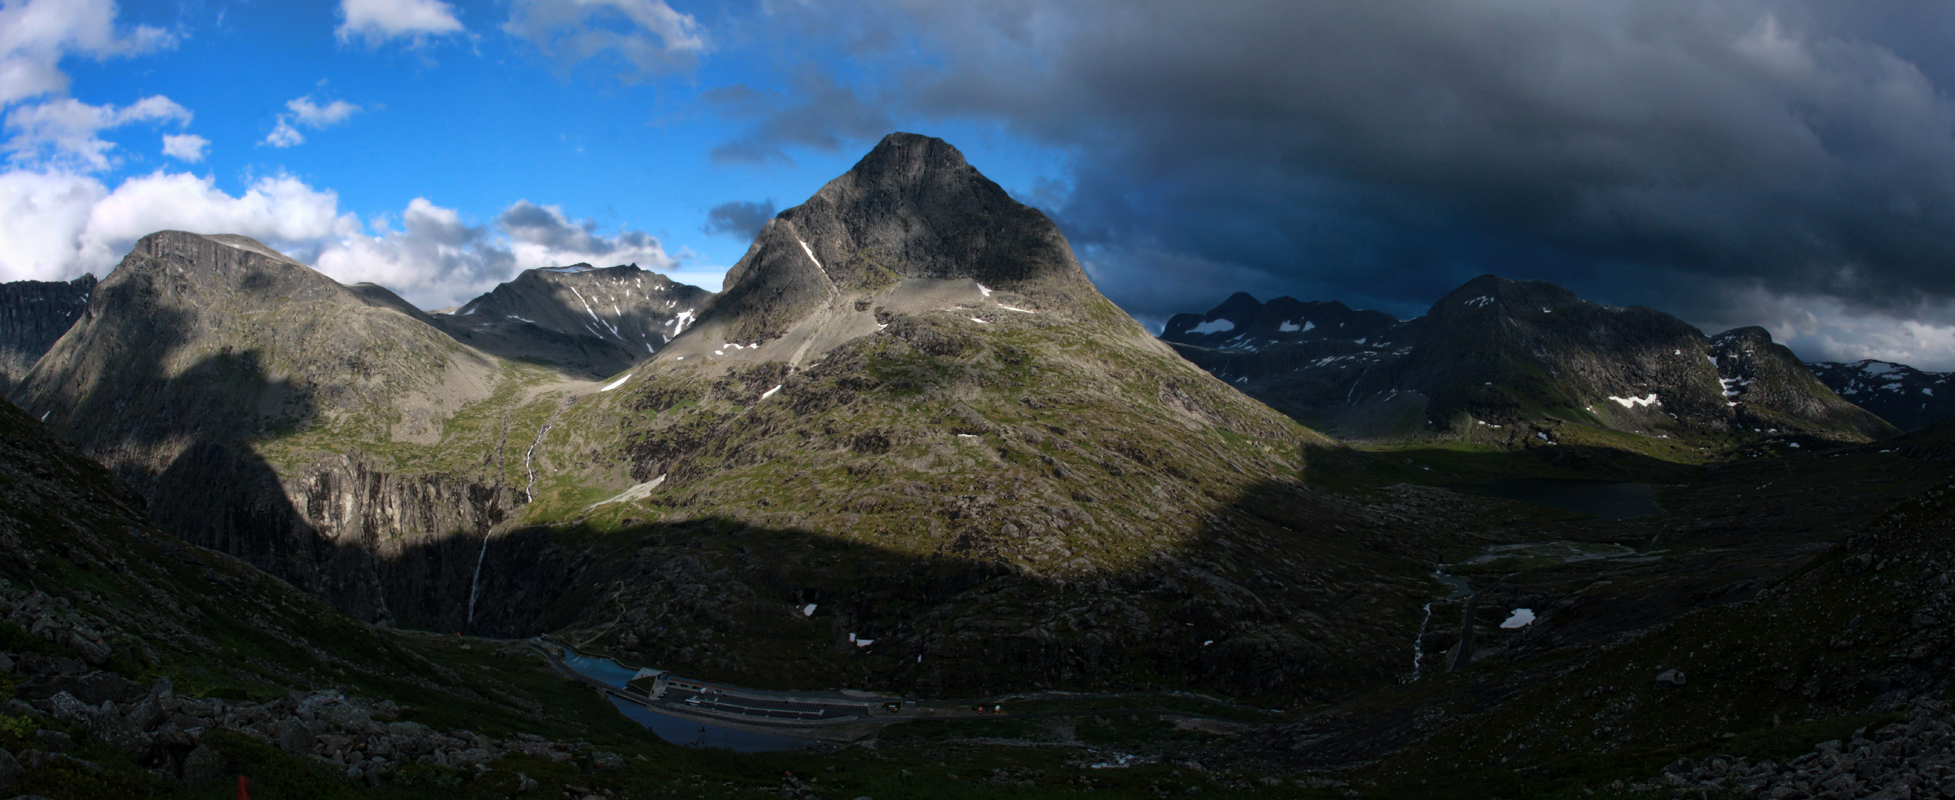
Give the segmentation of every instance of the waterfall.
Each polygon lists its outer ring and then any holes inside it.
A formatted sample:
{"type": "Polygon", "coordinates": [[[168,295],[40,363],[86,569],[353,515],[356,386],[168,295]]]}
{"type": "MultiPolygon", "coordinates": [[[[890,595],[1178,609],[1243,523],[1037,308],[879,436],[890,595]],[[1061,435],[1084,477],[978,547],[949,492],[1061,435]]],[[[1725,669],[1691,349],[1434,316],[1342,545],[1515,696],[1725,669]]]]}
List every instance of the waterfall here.
{"type": "Polygon", "coordinates": [[[1399,683],[1411,683],[1419,678],[1419,669],[1425,660],[1425,626],[1433,621],[1433,603],[1430,599],[1425,605],[1425,618],[1419,619],[1419,631],[1412,639],[1412,676],[1399,683]]]}
{"type": "Polygon", "coordinates": [[[1402,682],[1408,683],[1417,681],[1421,676],[1423,654],[1422,647],[1422,640],[1432,614],[1433,602],[1430,601],[1424,605],[1424,615],[1414,640],[1413,670],[1410,676],[1402,682]]]}
{"type": "Polygon", "coordinates": [[[485,532],[483,536],[480,550],[472,579],[468,602],[466,624],[472,625],[479,591],[480,577],[489,541],[489,533],[485,532]]]}
{"type": "Polygon", "coordinates": [[[561,415],[577,399],[574,395],[569,397],[553,416],[543,425],[525,454],[525,466],[527,478],[525,489],[525,503],[533,501],[533,486],[534,482],[533,455],[535,450],[540,444],[543,438],[561,415]]]}

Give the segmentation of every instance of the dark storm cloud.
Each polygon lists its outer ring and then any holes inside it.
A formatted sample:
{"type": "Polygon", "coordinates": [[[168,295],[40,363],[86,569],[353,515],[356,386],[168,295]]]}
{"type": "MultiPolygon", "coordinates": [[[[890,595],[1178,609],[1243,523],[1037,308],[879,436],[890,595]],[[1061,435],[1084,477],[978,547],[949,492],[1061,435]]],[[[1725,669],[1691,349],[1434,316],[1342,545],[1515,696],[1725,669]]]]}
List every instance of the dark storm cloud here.
{"type": "Polygon", "coordinates": [[[654,253],[653,263],[662,264],[667,260],[658,239],[642,231],[622,230],[614,236],[604,236],[597,232],[597,222],[588,219],[577,222],[570,220],[556,207],[538,205],[526,200],[519,200],[497,216],[495,223],[512,242],[533,245],[556,252],[576,254],[601,259],[619,254],[654,253]]]}
{"type": "MultiPolygon", "coordinates": [[[[1603,300],[1652,304],[1698,320],[1724,318],[1760,298],[1831,297],[1847,311],[1909,315],[1955,297],[1955,105],[1947,97],[1955,62],[1944,52],[1955,13],[1930,4],[1641,0],[1591,3],[1424,0],[1382,3],[1233,2],[1222,4],[1101,0],[1097,2],[980,4],[886,3],[835,25],[899,31],[927,56],[861,54],[889,77],[856,90],[891,103],[897,115],[990,121],[1071,155],[1068,194],[1050,210],[1081,249],[1093,252],[1102,289],[1140,317],[1190,310],[1250,283],[1415,314],[1443,291],[1482,271],[1558,281],[1603,300]]],[[[812,94],[759,121],[743,147],[874,139],[857,105],[816,103],[812,94]],[[786,136],[797,130],[825,131],[827,138],[786,136]]],[[[802,29],[824,23],[810,14],[783,20],[802,29]]]]}
{"type": "Polygon", "coordinates": [[[893,120],[880,105],[863,100],[852,88],[809,66],[796,76],[792,95],[759,90],[745,86],[730,87],[703,94],[701,98],[732,116],[757,118],[757,123],[742,137],[715,147],[710,154],[718,162],[791,162],[783,149],[794,145],[831,153],[864,140],[873,141],[893,130],[893,120]]]}
{"type": "Polygon", "coordinates": [[[702,227],[702,231],[709,234],[723,234],[745,239],[751,239],[758,235],[761,229],[776,213],[774,203],[769,200],[764,202],[732,201],[715,206],[707,212],[707,223],[702,227]]]}

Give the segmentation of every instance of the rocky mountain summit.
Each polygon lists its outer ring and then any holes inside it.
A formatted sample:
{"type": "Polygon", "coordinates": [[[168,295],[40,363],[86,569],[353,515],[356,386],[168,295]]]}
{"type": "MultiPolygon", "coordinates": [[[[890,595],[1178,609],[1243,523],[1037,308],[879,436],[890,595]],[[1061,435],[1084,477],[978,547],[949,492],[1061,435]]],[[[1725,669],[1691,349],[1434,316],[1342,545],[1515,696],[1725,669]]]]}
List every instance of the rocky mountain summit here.
{"type": "MultiPolygon", "coordinates": [[[[1857,442],[1893,433],[1892,425],[1834,395],[1760,328],[1744,328],[1710,337],[1674,317],[1649,308],[1601,306],[1553,284],[1481,276],[1441,298],[1424,317],[1379,328],[1375,311],[1361,337],[1324,334],[1310,340],[1260,322],[1259,333],[1216,341],[1217,332],[1197,335],[1197,325],[1227,318],[1229,303],[1202,318],[1182,314],[1164,337],[1193,362],[1292,416],[1347,437],[1388,439],[1440,435],[1554,443],[1555,428],[1569,424],[1663,438],[1678,436],[1808,435],[1857,442]]],[[[1238,296],[1228,301],[1245,313],[1249,305],[1238,296]]]]}
{"type": "Polygon", "coordinates": [[[434,324],[466,345],[506,358],[555,364],[591,379],[615,375],[667,343],[695,322],[713,293],[631,265],[600,268],[578,265],[525,270],[514,279],[448,313],[434,315],[434,324]]]}
{"type": "Polygon", "coordinates": [[[1955,415],[1955,387],[1947,386],[1952,373],[1922,371],[1907,365],[1877,360],[1862,360],[1854,362],[1813,362],[1806,365],[1816,377],[1843,398],[1878,415],[1901,429],[1914,430],[1955,415]]]}
{"type": "Polygon", "coordinates": [[[1178,313],[1166,322],[1161,337],[1164,341],[1210,348],[1257,351],[1280,343],[1318,341],[1350,342],[1360,346],[1389,347],[1388,336],[1405,331],[1399,320],[1384,312],[1352,309],[1339,302],[1304,302],[1285,296],[1263,304],[1247,293],[1237,292],[1207,314],[1178,313]]]}
{"type": "Polygon", "coordinates": [[[38,281],[17,281],[0,284],[0,394],[8,391],[77,319],[81,317],[87,306],[89,296],[97,282],[93,275],[86,275],[68,282],[38,281]]]}

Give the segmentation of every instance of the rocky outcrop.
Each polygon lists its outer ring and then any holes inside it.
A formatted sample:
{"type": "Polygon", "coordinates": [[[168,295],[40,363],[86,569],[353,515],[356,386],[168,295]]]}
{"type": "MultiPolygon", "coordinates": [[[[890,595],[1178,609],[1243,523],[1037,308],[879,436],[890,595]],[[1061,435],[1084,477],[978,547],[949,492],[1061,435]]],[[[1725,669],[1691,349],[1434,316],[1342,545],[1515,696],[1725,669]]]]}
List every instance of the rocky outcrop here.
{"type": "Polygon", "coordinates": [[[0,284],[0,394],[5,394],[82,314],[87,306],[89,296],[97,282],[93,275],[85,275],[66,282],[38,281],[19,281],[0,284]]]}
{"type": "Polygon", "coordinates": [[[1719,754],[1701,759],[1681,758],[1669,763],[1657,779],[1618,787],[1641,793],[1697,793],[1707,796],[1741,796],[1790,800],[1794,798],[1864,798],[1868,800],[1899,800],[1955,797],[1955,717],[1943,702],[1929,701],[1912,709],[1905,722],[1895,722],[1871,731],[1862,727],[1847,738],[1820,742],[1809,752],[1784,762],[1719,754]]]}
{"type": "Polygon", "coordinates": [[[1727,405],[1740,411],[1737,424],[1791,431],[1819,433],[1829,431],[1857,433],[1870,439],[1894,435],[1899,430],[1873,413],[1841,398],[1809,371],[1788,348],[1773,342],[1768,331],[1758,327],[1744,327],[1722,333],[1711,340],[1727,405]]]}
{"type": "Polygon", "coordinates": [[[1360,347],[1387,348],[1392,334],[1406,332],[1399,320],[1384,312],[1352,309],[1339,302],[1304,302],[1285,296],[1263,304],[1247,293],[1237,292],[1207,314],[1177,313],[1166,322],[1161,337],[1166,342],[1220,349],[1259,351],[1280,343],[1322,341],[1352,342],[1360,347]]]}
{"type": "Polygon", "coordinates": [[[713,293],[631,265],[597,268],[582,264],[526,270],[515,278],[451,311],[434,315],[433,322],[464,344],[505,358],[541,361],[589,378],[612,376],[652,353],[696,322],[713,293]]]}
{"type": "Polygon", "coordinates": [[[13,664],[18,697],[0,709],[15,724],[37,728],[30,738],[43,746],[23,749],[0,763],[16,760],[16,772],[49,765],[70,766],[98,774],[104,767],[71,754],[85,745],[107,748],[180,783],[196,786],[224,778],[225,758],[215,745],[223,733],[239,735],[299,756],[370,787],[387,782],[405,766],[418,763],[471,771],[514,755],[555,763],[585,760],[602,763],[617,758],[586,743],[551,741],[530,734],[498,739],[467,730],[438,731],[422,723],[400,720],[402,709],[391,700],[361,698],[333,690],[292,691],[282,698],[261,702],[179,695],[170,679],[163,678],[146,687],[109,672],[94,670],[70,660],[30,654],[0,656],[13,664]],[[87,731],[80,741],[59,730],[78,727],[87,731]]]}

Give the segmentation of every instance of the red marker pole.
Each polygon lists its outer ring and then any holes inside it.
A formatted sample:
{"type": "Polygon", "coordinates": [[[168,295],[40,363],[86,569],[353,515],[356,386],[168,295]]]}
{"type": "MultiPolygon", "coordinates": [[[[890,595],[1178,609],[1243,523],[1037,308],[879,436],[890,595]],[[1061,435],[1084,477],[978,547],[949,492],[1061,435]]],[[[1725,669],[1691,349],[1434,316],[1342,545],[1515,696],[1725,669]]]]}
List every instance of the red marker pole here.
{"type": "Polygon", "coordinates": [[[244,776],[240,775],[238,778],[237,800],[250,800],[248,789],[248,779],[244,776]]]}

